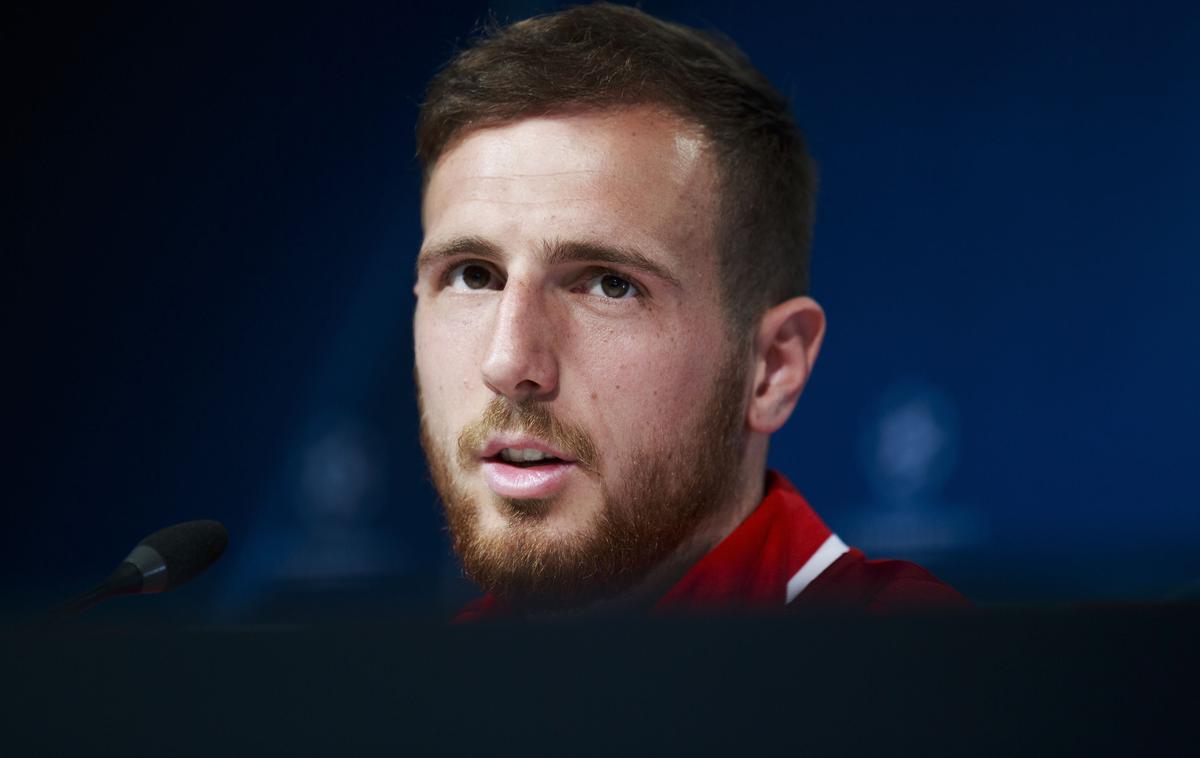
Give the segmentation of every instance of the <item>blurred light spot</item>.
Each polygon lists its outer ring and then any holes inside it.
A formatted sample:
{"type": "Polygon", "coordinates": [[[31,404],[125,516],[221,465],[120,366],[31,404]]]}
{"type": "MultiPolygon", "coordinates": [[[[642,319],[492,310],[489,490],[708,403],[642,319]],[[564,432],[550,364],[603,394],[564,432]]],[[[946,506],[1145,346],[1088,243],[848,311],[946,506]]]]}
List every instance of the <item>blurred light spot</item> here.
{"type": "Polygon", "coordinates": [[[885,391],[865,419],[860,440],[860,457],[873,499],[850,516],[846,533],[854,543],[868,551],[924,560],[978,543],[987,530],[981,512],[975,509],[946,503],[941,492],[959,457],[959,415],[947,392],[924,383],[900,382],[885,391]]]}
{"type": "Polygon", "coordinates": [[[327,519],[350,520],[361,516],[365,499],[374,477],[373,466],[361,437],[344,428],[327,433],[310,446],[303,454],[300,488],[302,514],[311,519],[323,520],[327,519]]]}

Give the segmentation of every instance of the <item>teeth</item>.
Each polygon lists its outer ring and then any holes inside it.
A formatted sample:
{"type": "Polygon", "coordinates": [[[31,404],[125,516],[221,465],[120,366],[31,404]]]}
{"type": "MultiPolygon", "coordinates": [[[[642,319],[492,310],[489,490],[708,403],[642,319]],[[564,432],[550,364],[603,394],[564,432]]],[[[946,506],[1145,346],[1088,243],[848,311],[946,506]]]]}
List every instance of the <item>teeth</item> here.
{"type": "Polygon", "coordinates": [[[504,460],[510,462],[516,462],[537,461],[547,459],[552,459],[555,457],[534,449],[510,448],[505,448],[500,451],[500,457],[504,460]]]}

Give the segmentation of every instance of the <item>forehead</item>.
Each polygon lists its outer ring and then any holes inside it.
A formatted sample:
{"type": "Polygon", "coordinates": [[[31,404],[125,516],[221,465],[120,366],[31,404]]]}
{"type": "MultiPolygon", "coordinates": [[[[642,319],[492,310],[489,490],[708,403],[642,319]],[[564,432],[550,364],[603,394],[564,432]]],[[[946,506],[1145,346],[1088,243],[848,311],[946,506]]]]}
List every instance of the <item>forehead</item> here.
{"type": "Polygon", "coordinates": [[[680,265],[695,265],[698,255],[711,255],[715,212],[715,170],[707,143],[699,131],[678,118],[648,106],[611,112],[532,118],[469,132],[443,154],[430,176],[421,212],[427,242],[470,234],[498,240],[502,245],[540,245],[543,236],[574,237],[631,245],[680,265]]]}

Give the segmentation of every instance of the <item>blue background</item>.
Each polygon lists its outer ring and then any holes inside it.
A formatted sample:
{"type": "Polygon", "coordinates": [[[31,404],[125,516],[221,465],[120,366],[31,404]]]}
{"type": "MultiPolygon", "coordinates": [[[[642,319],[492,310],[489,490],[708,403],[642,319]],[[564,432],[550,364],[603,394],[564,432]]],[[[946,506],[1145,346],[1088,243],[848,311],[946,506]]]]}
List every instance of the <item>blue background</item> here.
{"type": "MultiPolygon", "coordinates": [[[[5,132],[5,428],[8,433],[1,584],[9,607],[38,607],[80,590],[103,575],[144,534],[181,519],[217,517],[231,529],[230,554],[192,588],[162,599],[171,612],[242,618],[315,608],[435,614],[471,596],[450,555],[417,440],[411,368],[412,259],[420,243],[413,123],[426,81],[490,7],[461,3],[294,7],[284,12],[209,5],[58,11],[6,10],[10,113],[5,132]]],[[[876,553],[916,558],[983,604],[1156,601],[1198,591],[1200,519],[1196,505],[1199,278],[1200,10],[1177,3],[804,3],[782,8],[718,2],[645,2],[646,11],[730,35],[792,101],[822,172],[812,280],[831,324],[817,370],[791,423],[774,439],[771,457],[843,537],[876,553]]],[[[500,18],[520,18],[555,3],[491,3],[500,18]]]]}

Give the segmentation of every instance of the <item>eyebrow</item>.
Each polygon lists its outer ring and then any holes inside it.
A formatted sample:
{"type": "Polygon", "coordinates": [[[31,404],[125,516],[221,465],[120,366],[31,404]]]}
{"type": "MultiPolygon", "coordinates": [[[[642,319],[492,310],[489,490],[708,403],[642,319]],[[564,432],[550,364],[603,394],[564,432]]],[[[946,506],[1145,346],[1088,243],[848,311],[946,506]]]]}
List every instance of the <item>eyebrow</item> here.
{"type": "Polygon", "coordinates": [[[676,287],[681,287],[679,280],[664,267],[652,260],[637,248],[585,241],[568,241],[556,240],[544,242],[543,249],[544,263],[549,266],[570,262],[595,262],[621,266],[651,275],[669,283],[676,287]]]}
{"type": "Polygon", "coordinates": [[[420,271],[449,258],[468,253],[489,260],[498,260],[502,258],[500,247],[483,238],[475,236],[465,236],[454,238],[445,242],[422,248],[418,254],[416,262],[416,271],[419,275],[420,271]]]}
{"type": "MultiPolygon", "coordinates": [[[[655,262],[637,248],[633,247],[586,241],[547,240],[542,243],[541,258],[544,265],[551,266],[572,262],[584,262],[601,263],[624,267],[651,275],[676,287],[681,287],[679,279],[663,266],[655,262]]],[[[464,254],[470,254],[486,260],[499,261],[503,258],[501,248],[493,242],[479,236],[462,236],[422,249],[418,255],[416,265],[417,272],[448,258],[464,254]]]]}

